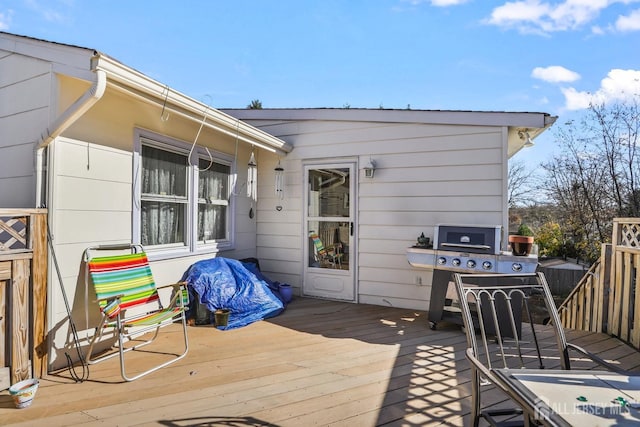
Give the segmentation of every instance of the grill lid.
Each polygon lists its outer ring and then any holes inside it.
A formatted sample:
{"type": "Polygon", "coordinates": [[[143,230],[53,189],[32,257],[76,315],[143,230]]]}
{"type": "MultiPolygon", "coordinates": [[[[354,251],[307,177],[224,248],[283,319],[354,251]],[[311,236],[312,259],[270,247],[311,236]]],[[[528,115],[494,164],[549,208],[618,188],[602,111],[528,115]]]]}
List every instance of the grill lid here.
{"type": "Polygon", "coordinates": [[[434,233],[434,248],[438,250],[452,250],[472,253],[495,254],[500,254],[502,235],[502,226],[498,225],[486,225],[488,226],[476,225],[437,224],[435,228],[434,233]]]}

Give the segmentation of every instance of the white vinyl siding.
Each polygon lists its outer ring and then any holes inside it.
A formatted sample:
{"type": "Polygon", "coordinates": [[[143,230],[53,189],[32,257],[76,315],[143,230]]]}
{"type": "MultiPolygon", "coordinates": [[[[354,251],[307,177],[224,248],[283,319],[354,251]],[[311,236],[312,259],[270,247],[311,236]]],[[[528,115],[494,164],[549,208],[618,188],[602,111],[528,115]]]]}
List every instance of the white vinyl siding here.
{"type": "Polygon", "coordinates": [[[88,247],[100,244],[115,244],[131,241],[131,203],[132,197],[131,164],[132,156],[130,152],[59,137],[49,146],[51,161],[51,198],[49,208],[51,231],[54,245],[51,253],[56,256],[58,266],[50,264],[51,273],[48,300],[50,315],[50,325],[57,325],[50,334],[52,348],[61,350],[50,355],[50,363],[57,368],[67,364],[63,352],[68,348],[70,333],[67,322],[68,318],[61,287],[64,287],[73,312],[73,319],[82,337],[99,322],[99,310],[93,304],[95,296],[85,295],[86,284],[82,253],[88,247]],[[55,268],[59,268],[62,283],[58,282],[55,268]]]}
{"type": "Polygon", "coordinates": [[[355,157],[359,159],[357,231],[357,282],[358,302],[363,303],[419,309],[428,309],[432,272],[413,268],[407,263],[406,250],[422,232],[431,237],[437,223],[505,224],[507,210],[503,197],[506,186],[506,127],[494,126],[412,123],[387,123],[379,121],[317,120],[293,120],[284,113],[282,119],[259,119],[261,111],[242,111],[239,117],[253,125],[285,140],[296,147],[281,161],[286,173],[286,195],[284,201],[278,202],[267,187],[259,196],[257,252],[262,266],[270,277],[302,288],[302,247],[301,230],[303,182],[300,172],[303,161],[355,157]],[[363,168],[372,158],[377,163],[374,179],[365,178],[363,168]],[[276,204],[285,205],[281,213],[273,209],[276,204]]]}
{"type": "Polygon", "coordinates": [[[0,100],[0,133],[0,206],[16,208],[20,207],[33,208],[36,204],[34,153],[40,130],[45,128],[49,118],[50,96],[49,84],[51,79],[50,66],[45,62],[17,55],[11,55],[0,49],[0,100]],[[32,96],[23,96],[27,92],[32,96]]]}

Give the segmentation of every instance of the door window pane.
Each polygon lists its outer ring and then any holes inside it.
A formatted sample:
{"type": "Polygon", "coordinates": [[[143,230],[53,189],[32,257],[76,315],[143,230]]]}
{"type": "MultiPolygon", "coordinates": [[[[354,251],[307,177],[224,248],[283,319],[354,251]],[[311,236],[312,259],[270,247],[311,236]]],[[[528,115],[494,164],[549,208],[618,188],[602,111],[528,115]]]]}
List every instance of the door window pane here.
{"type": "Polygon", "coordinates": [[[308,239],[309,267],[338,269],[345,270],[349,269],[349,222],[317,221],[308,221],[309,238],[308,239]]]}
{"type": "Polygon", "coordinates": [[[308,176],[309,199],[308,214],[311,217],[349,217],[350,209],[349,190],[350,192],[349,172],[349,168],[333,168],[331,169],[314,169],[309,171],[308,176]]]}

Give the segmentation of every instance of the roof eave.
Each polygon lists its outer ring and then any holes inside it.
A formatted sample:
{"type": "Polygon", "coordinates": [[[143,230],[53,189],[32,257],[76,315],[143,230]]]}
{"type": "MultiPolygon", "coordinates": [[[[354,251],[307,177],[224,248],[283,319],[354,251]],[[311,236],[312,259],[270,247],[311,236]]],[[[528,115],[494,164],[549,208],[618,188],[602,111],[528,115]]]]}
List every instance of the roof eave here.
{"type": "Polygon", "coordinates": [[[206,114],[206,122],[208,126],[233,136],[248,143],[265,149],[269,151],[287,153],[292,151],[293,147],[280,139],[210,106],[187,96],[153,79],[134,69],[127,66],[108,56],[96,51],[91,66],[92,70],[102,70],[107,73],[107,84],[117,89],[141,94],[151,103],[168,108],[173,111],[200,123],[206,114]]]}
{"type": "Polygon", "coordinates": [[[243,119],[273,119],[302,120],[355,121],[395,123],[418,123],[462,125],[497,126],[543,128],[550,126],[549,122],[550,118],[549,113],[533,112],[480,111],[446,110],[412,110],[390,109],[323,108],[281,109],[261,109],[257,110],[243,109],[230,109],[222,108],[223,111],[233,112],[233,116],[243,119]]]}

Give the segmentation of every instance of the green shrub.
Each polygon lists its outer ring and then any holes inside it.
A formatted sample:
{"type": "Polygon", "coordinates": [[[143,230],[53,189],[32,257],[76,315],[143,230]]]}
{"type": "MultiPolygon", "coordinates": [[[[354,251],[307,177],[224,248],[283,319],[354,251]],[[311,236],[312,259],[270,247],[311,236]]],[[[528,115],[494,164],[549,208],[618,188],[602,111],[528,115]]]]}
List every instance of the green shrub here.
{"type": "Polygon", "coordinates": [[[534,236],[533,232],[530,227],[523,223],[523,224],[520,225],[517,231],[517,234],[523,236],[534,236]]]}

